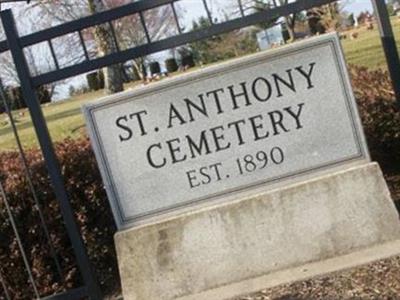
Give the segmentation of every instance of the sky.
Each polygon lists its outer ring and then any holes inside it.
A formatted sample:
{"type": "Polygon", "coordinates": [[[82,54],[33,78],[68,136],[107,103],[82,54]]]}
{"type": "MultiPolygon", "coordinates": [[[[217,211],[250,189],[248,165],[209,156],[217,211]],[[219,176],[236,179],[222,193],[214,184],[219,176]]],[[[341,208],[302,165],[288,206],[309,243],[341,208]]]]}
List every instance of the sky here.
{"type": "MultiPolygon", "coordinates": [[[[373,9],[371,0],[343,0],[339,2],[344,6],[345,10],[356,15],[363,11],[368,10],[372,12],[373,9]]],[[[181,2],[185,4],[186,7],[191,7],[187,11],[188,13],[186,17],[187,19],[200,16],[205,14],[204,8],[201,0],[182,0],[181,2]]],[[[232,0],[209,0],[206,2],[210,3],[210,8],[214,13],[221,15],[221,9],[218,7],[223,7],[229,10],[228,3],[232,3],[232,0]]]]}
{"type": "Polygon", "coordinates": [[[369,10],[371,13],[373,11],[371,0],[353,0],[351,1],[346,1],[349,2],[349,3],[345,5],[345,9],[348,11],[353,13],[357,16],[360,12],[367,10],[369,10]]]}

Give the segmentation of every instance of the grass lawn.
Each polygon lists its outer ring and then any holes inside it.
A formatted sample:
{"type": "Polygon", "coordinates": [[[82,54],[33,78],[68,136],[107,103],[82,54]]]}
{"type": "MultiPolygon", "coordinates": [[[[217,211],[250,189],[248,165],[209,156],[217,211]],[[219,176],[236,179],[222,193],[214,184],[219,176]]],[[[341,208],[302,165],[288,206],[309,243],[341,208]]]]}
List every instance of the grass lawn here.
{"type": "MultiPolygon", "coordinates": [[[[386,63],[383,50],[380,39],[376,24],[374,30],[367,30],[364,28],[358,29],[359,35],[357,39],[351,40],[349,37],[351,31],[347,32],[348,38],[341,41],[345,52],[346,58],[348,63],[353,64],[362,65],[372,69],[381,68],[386,68],[386,63]]],[[[397,44],[400,46],[400,19],[396,17],[395,19],[393,16],[392,21],[393,29],[397,44]]]]}
{"type": "MultiPolygon", "coordinates": [[[[81,110],[82,105],[85,103],[105,96],[102,90],[93,92],[73,97],[67,100],[54,103],[50,103],[42,106],[43,112],[45,116],[53,141],[59,141],[68,137],[75,138],[81,136],[83,131],[85,130],[84,119],[81,110]]],[[[23,146],[28,148],[37,146],[38,145],[28,110],[25,109],[14,112],[17,127],[23,146]]],[[[0,151],[12,149],[16,148],[14,136],[6,114],[0,114],[0,151]]],[[[131,85],[125,87],[132,87],[132,83],[131,85]]]]}
{"type": "MultiPolygon", "coordinates": [[[[68,137],[75,138],[81,136],[85,128],[83,117],[81,113],[81,106],[87,102],[104,96],[102,91],[97,91],[74,97],[68,100],[62,102],[49,104],[43,106],[43,111],[46,118],[50,133],[54,141],[58,141],[68,137]]],[[[353,40],[350,39],[350,32],[347,32],[348,38],[341,41],[342,42],[348,63],[362,65],[371,68],[386,68],[385,60],[376,25],[374,30],[368,31],[364,28],[358,29],[359,37],[353,40]]],[[[26,109],[14,112],[20,137],[24,146],[28,148],[37,145],[36,137],[33,133],[32,125],[28,111],[26,109]]],[[[0,151],[16,148],[14,137],[6,115],[1,113],[0,118],[0,151]]],[[[392,19],[394,31],[400,46],[400,21],[397,17],[392,19]]],[[[131,84],[126,87],[134,87],[131,84]]]]}

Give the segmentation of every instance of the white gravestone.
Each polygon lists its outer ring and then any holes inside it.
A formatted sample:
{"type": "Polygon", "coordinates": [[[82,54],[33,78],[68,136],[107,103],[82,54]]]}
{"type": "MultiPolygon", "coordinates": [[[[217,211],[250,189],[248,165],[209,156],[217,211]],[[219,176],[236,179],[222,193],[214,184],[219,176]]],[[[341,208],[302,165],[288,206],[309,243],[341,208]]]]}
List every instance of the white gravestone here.
{"type": "Polygon", "coordinates": [[[329,34],[197,71],[129,92],[119,94],[88,105],[84,109],[90,135],[116,221],[120,230],[115,237],[124,298],[129,300],[182,299],[222,299],[274,285],[351,266],[399,253],[400,222],[379,167],[370,161],[339,40],[336,34],[329,34]]]}

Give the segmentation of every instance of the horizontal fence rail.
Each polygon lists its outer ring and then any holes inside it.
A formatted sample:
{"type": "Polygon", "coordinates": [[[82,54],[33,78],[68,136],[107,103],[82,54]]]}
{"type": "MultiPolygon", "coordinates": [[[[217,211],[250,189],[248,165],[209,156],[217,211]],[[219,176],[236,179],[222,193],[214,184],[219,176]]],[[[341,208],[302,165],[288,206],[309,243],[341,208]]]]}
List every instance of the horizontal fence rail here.
{"type": "MultiPolygon", "coordinates": [[[[112,21],[137,13],[175,2],[180,0],[143,0],[141,1],[135,2],[106,11],[97,13],[97,14],[88,16],[74,21],[64,23],[60,25],[24,36],[20,37],[20,43],[21,47],[29,46],[61,36],[70,33],[76,32],[86,28],[91,27],[112,21]]],[[[6,40],[0,43],[0,53],[9,50],[6,40]]]]}
{"type": "MultiPolygon", "coordinates": [[[[335,0],[297,0],[286,5],[280,6],[248,15],[243,15],[235,19],[211,25],[207,28],[185,33],[181,33],[178,17],[175,18],[178,31],[177,35],[157,41],[152,42],[147,34],[147,42],[146,44],[113,53],[102,57],[89,60],[85,53],[86,60],[80,63],[45,73],[32,78],[32,84],[36,87],[82,74],[94,70],[114,64],[122,63],[132,59],[172,48],[227,32],[245,27],[272,20],[277,18],[306,10],[314,7],[335,2],[335,0]]],[[[150,9],[162,6],[171,5],[175,11],[174,4],[180,0],[148,0],[131,3],[117,8],[63,24],[19,38],[19,43],[22,48],[49,41],[50,40],[71,33],[80,32],[87,28],[102,24],[111,22],[124,17],[138,13],[140,14],[150,9]]],[[[0,42],[0,53],[9,50],[8,43],[5,41],[0,42]]],[[[207,6],[205,6],[211,24],[212,17],[207,6]]],[[[148,32],[143,19],[144,32],[148,32]]],[[[238,2],[241,10],[243,9],[241,2],[238,2]]],[[[83,48],[86,54],[86,49],[83,42],[83,48]]],[[[55,65],[58,65],[55,58],[55,65]]]]}

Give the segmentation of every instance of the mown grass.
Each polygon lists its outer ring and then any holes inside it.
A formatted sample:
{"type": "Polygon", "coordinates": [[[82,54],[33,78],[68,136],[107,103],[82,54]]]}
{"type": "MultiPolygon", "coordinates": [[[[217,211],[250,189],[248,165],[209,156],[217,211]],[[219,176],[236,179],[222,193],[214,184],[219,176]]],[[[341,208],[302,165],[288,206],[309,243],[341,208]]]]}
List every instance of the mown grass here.
{"type": "MultiPolygon", "coordinates": [[[[46,119],[48,128],[53,141],[59,141],[68,138],[76,138],[81,136],[85,129],[84,119],[82,114],[81,107],[86,103],[105,96],[103,91],[92,92],[70,98],[59,102],[51,103],[42,106],[43,113],[46,119]]],[[[38,145],[29,113],[27,109],[23,109],[13,112],[17,127],[19,136],[24,147],[29,148],[34,147],[38,145]]],[[[14,149],[16,146],[14,135],[10,123],[6,114],[0,114],[0,151],[14,149]]],[[[132,83],[124,87],[127,88],[133,88],[132,83]]]]}
{"type": "MultiPolygon", "coordinates": [[[[361,28],[356,30],[359,34],[358,38],[351,40],[350,38],[350,34],[352,31],[347,32],[348,39],[342,40],[342,44],[345,52],[347,62],[351,64],[361,65],[370,68],[374,69],[378,68],[382,68],[386,69],[386,63],[383,50],[380,39],[378,30],[376,24],[374,30],[366,30],[365,28],[361,28]]],[[[400,19],[394,17],[390,20],[392,20],[393,29],[396,40],[398,47],[400,44],[400,19]]]]}
{"type": "MultiPolygon", "coordinates": [[[[57,103],[48,104],[43,106],[43,112],[47,122],[53,140],[61,140],[69,137],[74,138],[81,135],[84,124],[83,116],[81,112],[81,107],[84,103],[101,96],[102,92],[94,92],[74,97],[68,100],[57,103]]],[[[31,118],[26,108],[13,113],[21,140],[24,147],[34,147],[37,143],[33,128],[31,118]]],[[[14,136],[7,117],[4,113],[0,117],[0,149],[3,150],[11,149],[16,147],[14,136]]]]}
{"type": "MultiPolygon", "coordinates": [[[[85,129],[84,120],[81,111],[81,106],[90,101],[104,96],[103,91],[97,91],[74,97],[61,102],[48,104],[43,106],[43,111],[51,135],[54,141],[59,141],[68,137],[73,138],[81,136],[85,129]]],[[[358,39],[350,39],[351,31],[346,32],[348,38],[341,41],[345,52],[347,63],[365,66],[369,68],[386,68],[386,63],[377,28],[375,26],[374,30],[368,30],[361,28],[356,30],[359,34],[358,39]]],[[[13,113],[17,122],[17,127],[23,146],[28,148],[37,146],[36,139],[29,114],[26,109],[24,109],[13,113]]],[[[0,151],[12,149],[16,147],[15,139],[6,115],[2,114],[0,117],[0,151]]],[[[400,44],[400,20],[397,18],[392,18],[393,29],[399,46],[400,44]]],[[[131,84],[126,87],[134,87],[135,84],[131,84]]]]}

